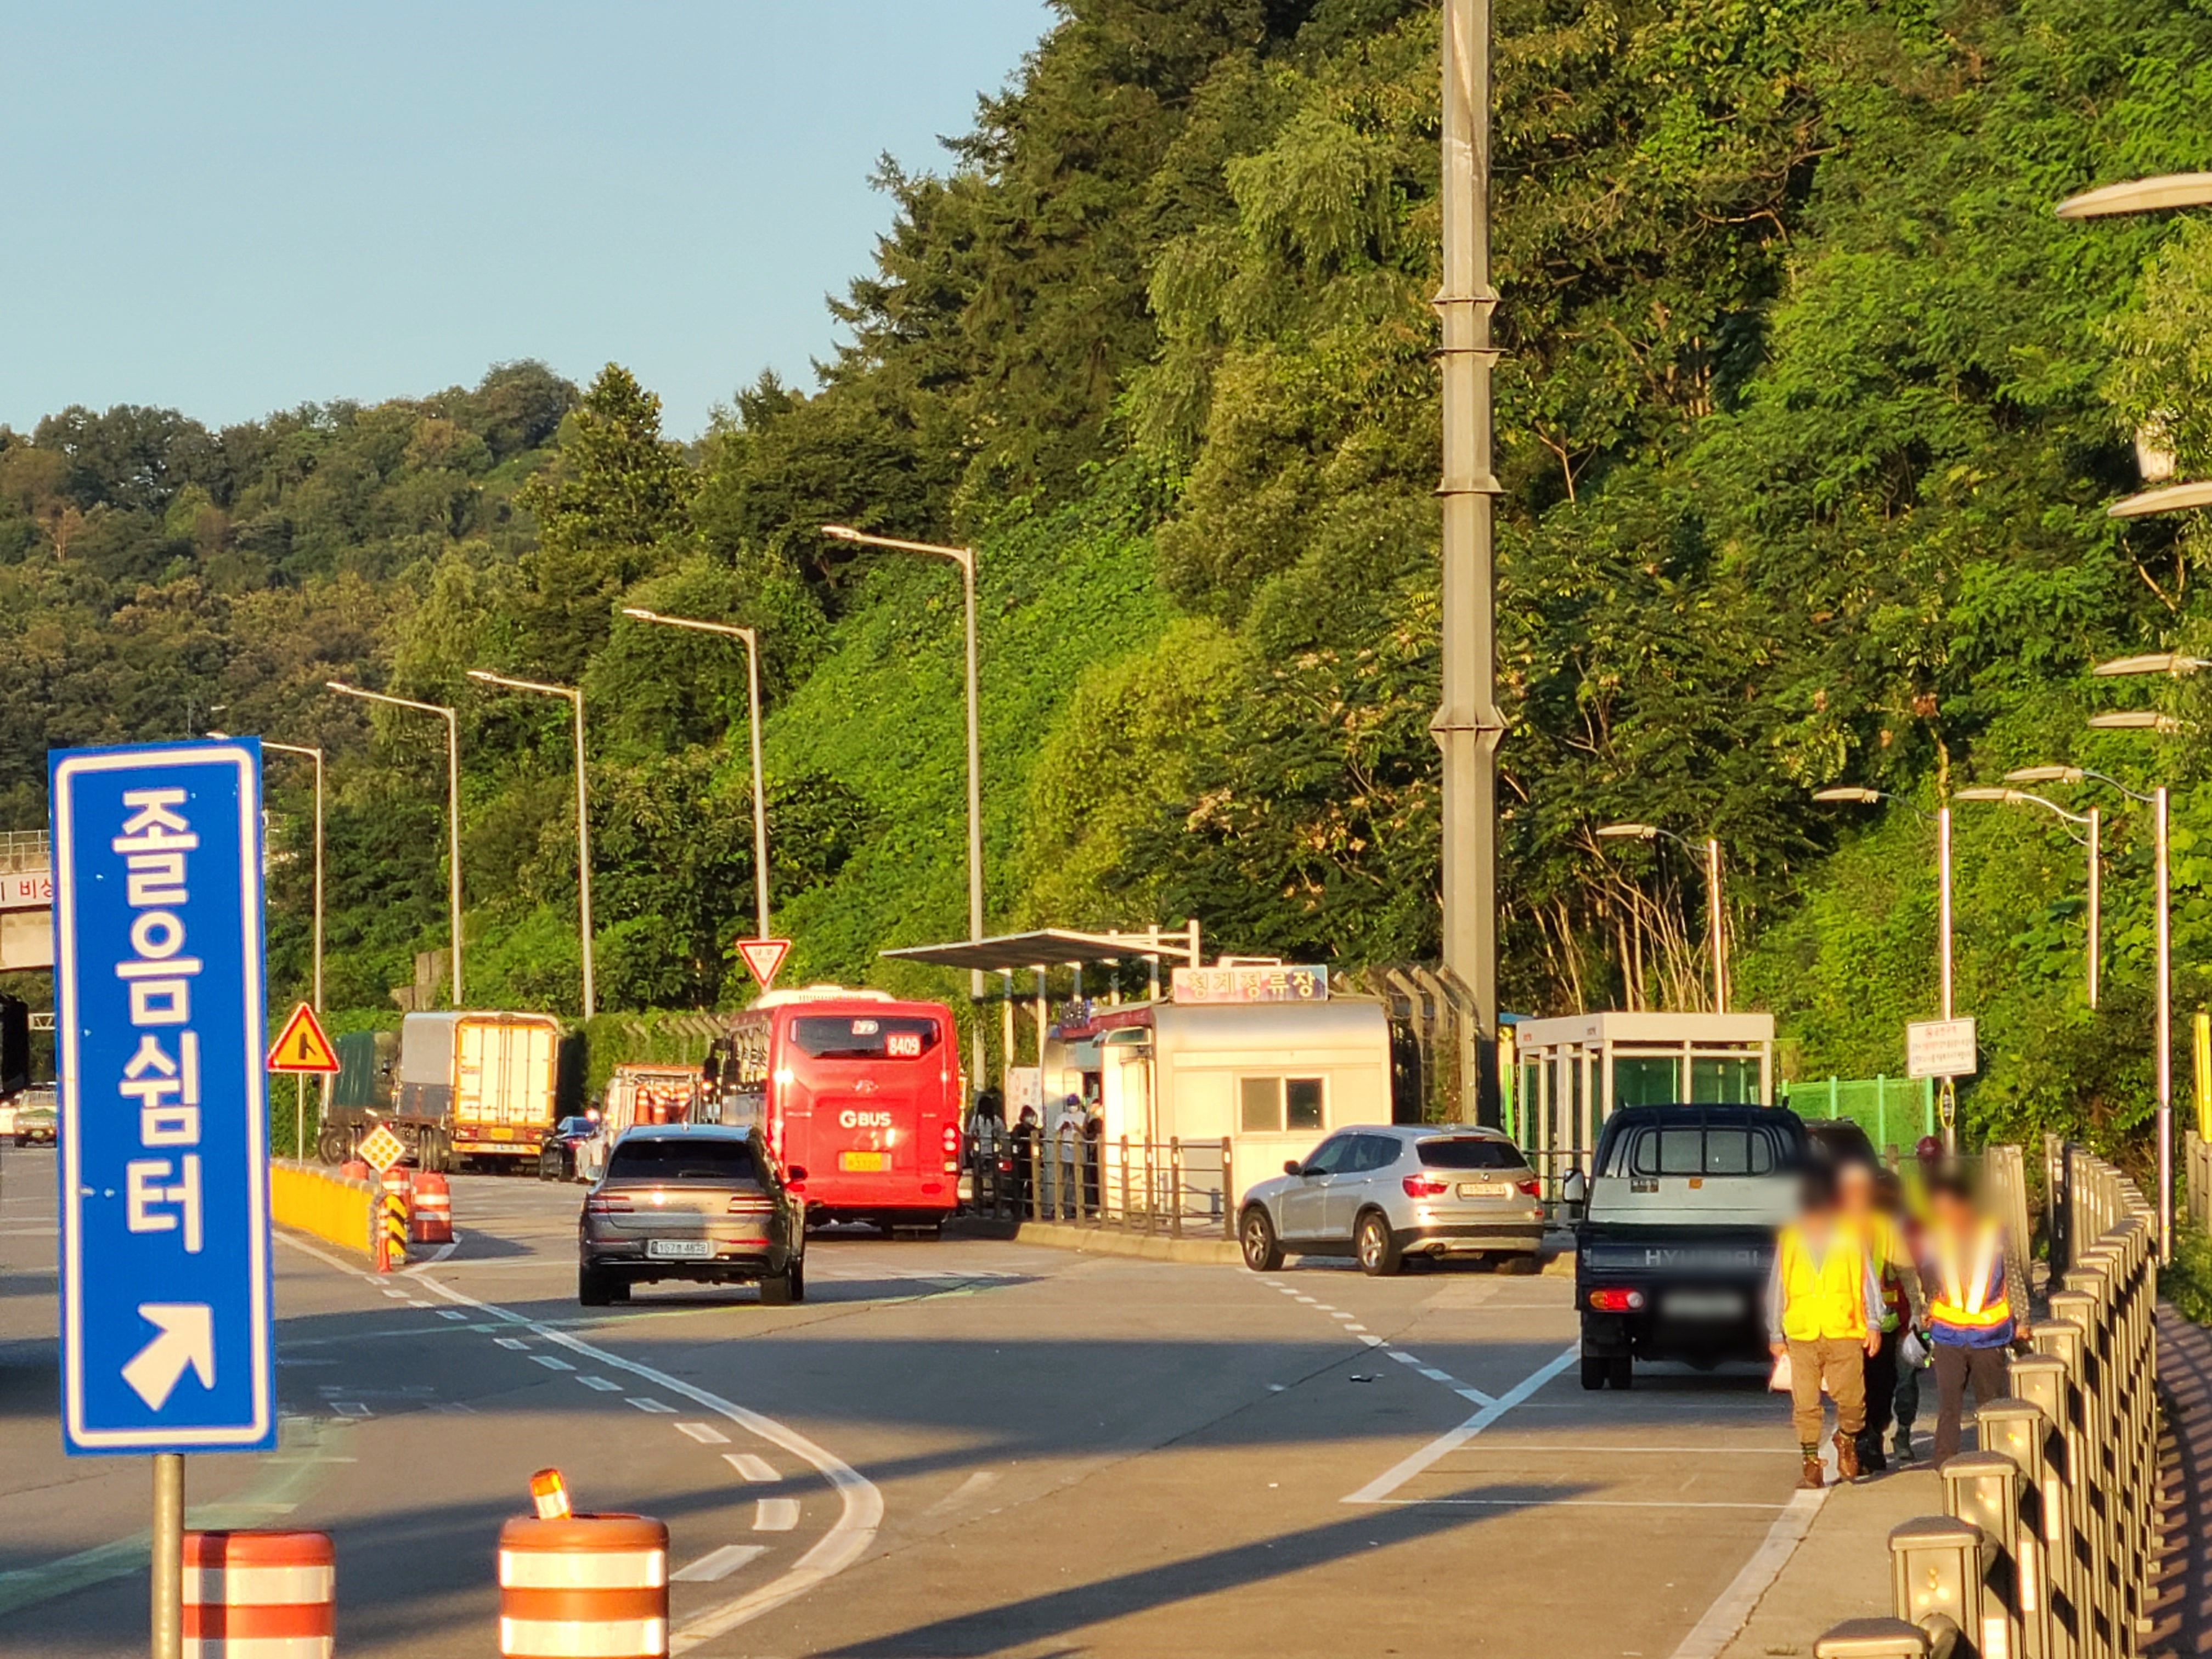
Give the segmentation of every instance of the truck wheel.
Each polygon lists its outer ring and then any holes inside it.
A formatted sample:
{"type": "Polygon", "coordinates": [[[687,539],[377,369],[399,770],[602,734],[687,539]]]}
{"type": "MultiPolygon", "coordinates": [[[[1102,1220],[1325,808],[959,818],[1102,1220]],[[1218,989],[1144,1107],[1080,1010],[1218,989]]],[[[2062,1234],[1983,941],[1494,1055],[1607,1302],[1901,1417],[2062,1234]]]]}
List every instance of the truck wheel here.
{"type": "Polygon", "coordinates": [[[1370,1276],[1390,1276],[1401,1272],[1403,1258],[1385,1217],[1378,1211],[1370,1211],[1361,1217],[1355,1230],[1355,1249],[1362,1270],[1370,1276]]]}
{"type": "Polygon", "coordinates": [[[611,1305],[615,1302],[619,1286],[616,1275],[605,1270],[580,1265],[578,1298],[580,1305],[587,1307],[602,1307],[611,1305]]]}
{"type": "Polygon", "coordinates": [[[1608,1361],[1604,1357],[1584,1354],[1580,1360],[1580,1380],[1582,1388],[1586,1391],[1599,1391],[1605,1388],[1608,1367],[1608,1361]]]}
{"type": "Polygon", "coordinates": [[[1284,1254],[1268,1215],[1262,1206],[1255,1205],[1247,1207],[1238,1232],[1245,1264],[1255,1272],[1265,1273],[1277,1271],[1283,1266],[1284,1254]]]}
{"type": "Polygon", "coordinates": [[[1613,1389],[1620,1391],[1631,1390],[1633,1383],[1633,1366],[1632,1357],[1627,1353],[1611,1357],[1607,1362],[1607,1380],[1613,1389]]]}
{"type": "Polygon", "coordinates": [[[334,1127],[325,1127],[319,1134],[316,1149],[318,1158],[325,1164],[335,1166],[344,1162],[348,1149],[346,1134],[343,1130],[334,1127]]]}

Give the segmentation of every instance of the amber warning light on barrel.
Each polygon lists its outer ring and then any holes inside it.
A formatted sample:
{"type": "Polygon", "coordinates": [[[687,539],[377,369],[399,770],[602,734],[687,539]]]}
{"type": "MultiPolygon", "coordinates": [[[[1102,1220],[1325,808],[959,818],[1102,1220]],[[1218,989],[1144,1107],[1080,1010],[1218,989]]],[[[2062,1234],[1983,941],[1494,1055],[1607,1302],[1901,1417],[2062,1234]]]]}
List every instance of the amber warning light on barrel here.
{"type": "Polygon", "coordinates": [[[529,1483],[537,1517],[541,1520],[559,1520],[570,1518],[574,1512],[565,1479],[557,1468],[546,1468],[533,1474],[529,1483]]]}

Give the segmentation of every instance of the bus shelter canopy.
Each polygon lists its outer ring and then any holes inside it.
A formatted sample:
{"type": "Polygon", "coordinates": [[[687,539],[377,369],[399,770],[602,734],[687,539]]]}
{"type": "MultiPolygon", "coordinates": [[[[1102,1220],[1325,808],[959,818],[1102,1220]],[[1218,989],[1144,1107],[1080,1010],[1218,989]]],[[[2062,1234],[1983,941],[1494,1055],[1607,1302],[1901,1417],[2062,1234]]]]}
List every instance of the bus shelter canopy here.
{"type": "Polygon", "coordinates": [[[1055,927],[1001,936],[884,950],[879,954],[887,957],[984,972],[1021,972],[1038,967],[1172,957],[1194,966],[1199,964],[1196,935],[1081,932],[1055,927]]]}

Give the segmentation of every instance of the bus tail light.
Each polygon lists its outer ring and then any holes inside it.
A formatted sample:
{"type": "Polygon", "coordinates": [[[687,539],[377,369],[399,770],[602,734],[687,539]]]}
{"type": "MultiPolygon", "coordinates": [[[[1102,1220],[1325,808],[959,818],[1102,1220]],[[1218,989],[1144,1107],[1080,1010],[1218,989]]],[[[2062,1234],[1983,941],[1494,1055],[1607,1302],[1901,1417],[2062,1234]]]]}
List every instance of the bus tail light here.
{"type": "Polygon", "coordinates": [[[1638,1290],[1621,1288],[1601,1288],[1593,1290],[1588,1294],[1589,1305],[1595,1311],[1612,1313],[1623,1313],[1640,1310],[1645,1304],[1644,1294],[1638,1290]]]}
{"type": "Polygon", "coordinates": [[[958,1170],[959,1132],[956,1125],[947,1124],[943,1131],[944,1173],[957,1174],[958,1170]]]}
{"type": "Polygon", "coordinates": [[[1402,1178],[1401,1186],[1407,1195],[1417,1199],[1439,1197],[1448,1190],[1448,1183],[1442,1180],[1423,1176],[1408,1176],[1402,1178]]]}

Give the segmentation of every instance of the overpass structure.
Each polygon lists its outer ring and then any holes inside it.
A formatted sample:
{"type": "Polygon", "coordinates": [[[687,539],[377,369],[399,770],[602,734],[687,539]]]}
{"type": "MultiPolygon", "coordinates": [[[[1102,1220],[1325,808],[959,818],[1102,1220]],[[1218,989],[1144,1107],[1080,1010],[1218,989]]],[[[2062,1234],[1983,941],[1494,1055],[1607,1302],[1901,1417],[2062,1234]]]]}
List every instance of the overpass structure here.
{"type": "Polygon", "coordinates": [[[42,830],[0,831],[0,971],[51,968],[53,964],[52,921],[52,874],[48,832],[42,830]]]}

